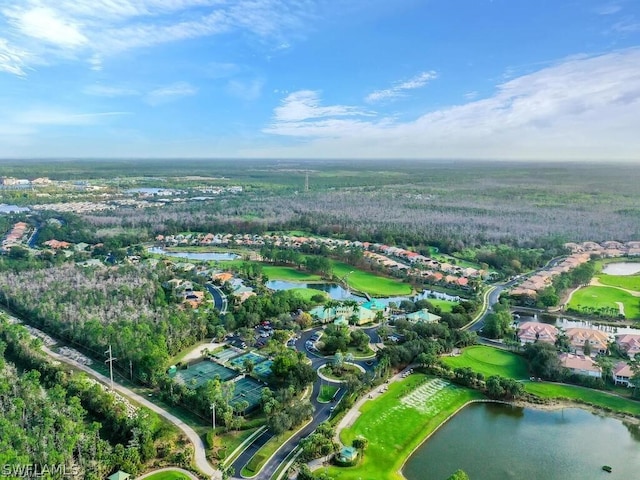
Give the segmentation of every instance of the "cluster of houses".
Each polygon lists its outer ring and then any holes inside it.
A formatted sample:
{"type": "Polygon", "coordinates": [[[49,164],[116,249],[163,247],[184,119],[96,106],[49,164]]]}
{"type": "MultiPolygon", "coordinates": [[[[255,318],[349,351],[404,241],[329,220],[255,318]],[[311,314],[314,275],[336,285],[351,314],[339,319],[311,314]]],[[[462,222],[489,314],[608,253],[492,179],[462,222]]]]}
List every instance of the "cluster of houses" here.
{"type": "MultiPolygon", "coordinates": [[[[598,354],[606,354],[610,342],[615,341],[619,348],[632,359],[640,352],[640,334],[628,334],[610,335],[605,332],[596,329],[576,327],[577,328],[567,328],[564,332],[570,347],[570,352],[559,354],[560,364],[575,374],[598,378],[602,378],[602,369],[594,359],[598,354]],[[585,354],[585,347],[588,343],[590,350],[589,355],[585,354]]],[[[554,344],[561,333],[555,326],[536,322],[524,322],[518,325],[517,336],[522,344],[537,342],[536,341],[554,344]]],[[[611,375],[616,385],[630,386],[630,382],[633,372],[628,362],[621,361],[615,364],[611,375]]]]}
{"type": "Polygon", "coordinates": [[[424,256],[412,251],[382,244],[320,237],[307,237],[280,235],[222,234],[201,234],[193,233],[184,235],[158,235],[155,240],[164,246],[188,246],[192,245],[207,246],[242,246],[252,248],[259,248],[263,246],[271,246],[281,248],[299,249],[304,245],[315,247],[323,246],[330,250],[340,247],[346,249],[355,248],[363,251],[363,257],[372,263],[380,265],[390,272],[402,272],[407,275],[426,279],[433,283],[466,289],[470,287],[470,280],[485,277],[486,271],[469,267],[463,267],[424,256]]]}
{"type": "Polygon", "coordinates": [[[510,295],[513,296],[536,298],[538,293],[551,285],[553,277],[568,272],[582,264],[588,262],[591,258],[589,253],[573,253],[557,265],[541,271],[529,277],[518,285],[511,289],[510,295]]]}
{"type": "Polygon", "coordinates": [[[6,234],[2,241],[2,244],[0,250],[4,252],[8,252],[14,246],[23,244],[27,240],[27,236],[30,230],[29,225],[24,222],[18,222],[13,225],[11,230],[6,234]]]}
{"type": "Polygon", "coordinates": [[[577,243],[566,243],[564,246],[569,249],[572,253],[579,253],[594,254],[604,258],[609,258],[625,256],[640,256],[640,241],[631,241],[625,242],[611,241],[607,241],[599,243],[588,241],[587,242],[577,243]]]}
{"type": "Polygon", "coordinates": [[[13,187],[38,186],[49,185],[53,182],[49,178],[45,177],[37,178],[32,180],[26,179],[20,179],[12,177],[2,176],[0,179],[0,187],[13,187]]]}

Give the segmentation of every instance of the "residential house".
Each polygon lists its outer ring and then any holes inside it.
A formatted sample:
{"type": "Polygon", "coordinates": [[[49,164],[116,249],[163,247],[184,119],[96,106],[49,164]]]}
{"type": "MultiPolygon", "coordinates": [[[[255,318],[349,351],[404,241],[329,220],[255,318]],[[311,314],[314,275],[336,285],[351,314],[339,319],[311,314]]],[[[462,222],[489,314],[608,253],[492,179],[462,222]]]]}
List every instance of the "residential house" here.
{"type": "Polygon", "coordinates": [[[407,314],[405,317],[408,321],[416,323],[420,322],[427,323],[431,323],[439,321],[441,317],[430,312],[426,309],[421,309],[419,311],[407,314]]]}
{"type": "Polygon", "coordinates": [[[555,326],[543,323],[533,322],[524,322],[518,325],[518,337],[523,344],[532,343],[538,341],[546,343],[554,344],[558,334],[558,330],[555,326]]]}
{"type": "Polygon", "coordinates": [[[640,351],[640,335],[634,334],[623,334],[616,336],[616,343],[622,350],[626,352],[629,357],[633,359],[640,351]]]}
{"type": "Polygon", "coordinates": [[[587,356],[568,353],[559,354],[559,359],[562,366],[568,369],[575,374],[598,378],[602,378],[602,371],[592,358],[587,356]]]}
{"type": "Polygon", "coordinates": [[[612,372],[612,376],[614,381],[616,385],[623,385],[629,387],[631,386],[630,381],[634,374],[633,370],[631,368],[627,362],[618,362],[614,367],[612,372]]]}
{"type": "Polygon", "coordinates": [[[591,357],[601,353],[603,354],[607,352],[609,339],[609,335],[602,331],[588,328],[568,328],[565,332],[568,338],[571,350],[575,353],[582,353],[585,342],[588,342],[591,348],[591,357]]]}
{"type": "Polygon", "coordinates": [[[348,321],[355,315],[357,319],[357,324],[359,325],[373,322],[375,319],[375,312],[363,306],[354,309],[354,307],[341,305],[337,307],[326,308],[322,306],[316,307],[309,312],[312,317],[317,319],[323,323],[330,323],[343,316],[348,321]]]}

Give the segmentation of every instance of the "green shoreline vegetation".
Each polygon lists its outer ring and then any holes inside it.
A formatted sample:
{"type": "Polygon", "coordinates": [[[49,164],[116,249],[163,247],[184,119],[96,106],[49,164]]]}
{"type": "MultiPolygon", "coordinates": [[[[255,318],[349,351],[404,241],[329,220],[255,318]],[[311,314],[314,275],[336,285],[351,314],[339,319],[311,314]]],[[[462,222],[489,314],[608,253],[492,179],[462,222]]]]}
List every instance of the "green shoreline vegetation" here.
{"type": "Polygon", "coordinates": [[[351,445],[354,439],[361,436],[368,440],[368,446],[361,461],[354,467],[330,467],[327,474],[337,480],[351,480],[381,478],[392,480],[400,480],[404,478],[399,471],[414,450],[418,447],[449,418],[470,401],[485,398],[479,392],[447,383],[430,401],[428,409],[406,408],[401,404],[403,398],[407,398],[421,386],[434,379],[418,372],[403,380],[390,384],[387,391],[375,399],[365,402],[360,409],[361,413],[352,426],[340,431],[340,438],[344,445],[351,445]]]}

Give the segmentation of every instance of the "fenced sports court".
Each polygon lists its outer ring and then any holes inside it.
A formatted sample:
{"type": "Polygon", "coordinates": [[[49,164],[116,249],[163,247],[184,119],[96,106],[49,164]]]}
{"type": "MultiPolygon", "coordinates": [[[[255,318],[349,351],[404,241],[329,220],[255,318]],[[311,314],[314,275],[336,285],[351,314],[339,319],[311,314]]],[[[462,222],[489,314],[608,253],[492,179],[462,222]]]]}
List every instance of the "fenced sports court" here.
{"type": "Polygon", "coordinates": [[[221,363],[225,363],[236,357],[240,355],[237,351],[231,348],[228,348],[214,354],[214,357],[220,360],[221,363]]]}
{"type": "Polygon", "coordinates": [[[212,361],[202,361],[191,366],[187,369],[183,370],[179,370],[176,374],[176,381],[182,383],[188,387],[195,389],[210,380],[218,378],[223,382],[235,378],[238,374],[237,372],[212,361]]]}
{"type": "Polygon", "coordinates": [[[265,386],[265,385],[249,377],[239,379],[235,383],[235,387],[234,396],[230,403],[233,404],[243,401],[247,401],[249,405],[246,410],[248,411],[257,407],[260,403],[262,390],[265,386]]]}
{"type": "Polygon", "coordinates": [[[261,377],[268,377],[271,373],[271,367],[273,363],[272,359],[262,362],[254,366],[253,372],[257,375],[261,377]]]}
{"type": "Polygon", "coordinates": [[[229,364],[234,367],[240,369],[244,368],[244,363],[248,360],[252,361],[254,365],[256,365],[268,359],[263,356],[253,352],[249,352],[233,359],[233,360],[229,361],[229,364]]]}

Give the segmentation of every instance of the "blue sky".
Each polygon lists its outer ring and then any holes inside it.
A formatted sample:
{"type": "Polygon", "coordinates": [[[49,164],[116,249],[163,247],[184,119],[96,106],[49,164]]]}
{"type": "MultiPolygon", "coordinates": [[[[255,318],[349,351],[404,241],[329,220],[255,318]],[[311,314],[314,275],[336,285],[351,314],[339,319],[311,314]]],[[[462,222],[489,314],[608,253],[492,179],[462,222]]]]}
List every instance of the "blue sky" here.
{"type": "Polygon", "coordinates": [[[640,160],[640,4],[638,0],[79,0],[0,0],[0,157],[197,157],[306,158],[424,158],[640,160]]]}

